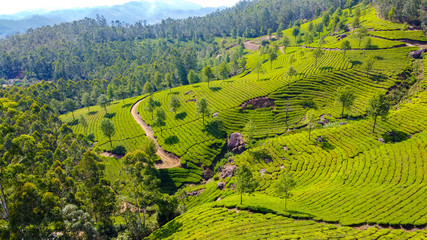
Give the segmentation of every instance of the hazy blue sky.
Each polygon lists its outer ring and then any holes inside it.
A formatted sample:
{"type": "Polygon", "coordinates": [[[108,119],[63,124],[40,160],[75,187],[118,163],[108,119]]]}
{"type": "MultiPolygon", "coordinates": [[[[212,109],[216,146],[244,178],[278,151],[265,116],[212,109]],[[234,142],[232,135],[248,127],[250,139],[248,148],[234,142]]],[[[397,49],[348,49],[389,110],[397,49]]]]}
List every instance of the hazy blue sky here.
{"type": "MultiPolygon", "coordinates": [[[[53,10],[74,8],[83,7],[88,7],[112,5],[120,5],[133,0],[9,0],[1,4],[0,9],[0,14],[12,14],[24,11],[39,10],[53,10]]],[[[237,0],[186,0],[195,3],[205,7],[232,6],[239,1],[237,0]]],[[[172,2],[174,1],[179,2],[179,0],[168,0],[172,2]]],[[[156,0],[149,0],[154,1],[156,0]]]]}

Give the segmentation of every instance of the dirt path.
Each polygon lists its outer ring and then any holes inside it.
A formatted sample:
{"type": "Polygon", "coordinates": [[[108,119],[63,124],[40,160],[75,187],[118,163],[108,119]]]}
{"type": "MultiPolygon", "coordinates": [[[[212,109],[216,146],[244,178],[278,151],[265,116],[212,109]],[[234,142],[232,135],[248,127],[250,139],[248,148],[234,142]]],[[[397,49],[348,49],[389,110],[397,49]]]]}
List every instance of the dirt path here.
{"type": "Polygon", "coordinates": [[[181,166],[180,162],[180,158],[172,153],[167,152],[163,150],[163,149],[159,144],[157,140],[154,136],[154,133],[151,127],[143,121],[138,112],[137,109],[139,105],[139,104],[146,98],[142,99],[137,102],[132,106],[131,113],[137,123],[139,124],[146,134],[148,138],[151,138],[155,143],[157,147],[157,151],[156,154],[160,157],[162,162],[158,164],[156,164],[156,168],[161,169],[177,167],[181,166]]]}
{"type": "Polygon", "coordinates": [[[253,51],[257,51],[259,47],[259,45],[249,42],[251,41],[248,41],[244,42],[244,44],[245,48],[253,51]]]}

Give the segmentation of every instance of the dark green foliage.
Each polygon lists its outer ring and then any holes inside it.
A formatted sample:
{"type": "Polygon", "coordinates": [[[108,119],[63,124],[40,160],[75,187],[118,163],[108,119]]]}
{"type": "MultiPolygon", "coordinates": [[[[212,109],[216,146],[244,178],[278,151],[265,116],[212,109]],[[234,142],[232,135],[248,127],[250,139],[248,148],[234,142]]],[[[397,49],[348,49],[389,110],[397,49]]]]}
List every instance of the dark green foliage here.
{"type": "Polygon", "coordinates": [[[114,148],[112,151],[113,154],[121,155],[125,155],[127,152],[126,148],[123,146],[120,145],[115,147],[114,148]]]}
{"type": "Polygon", "coordinates": [[[385,142],[388,143],[394,143],[401,142],[408,139],[408,135],[405,132],[397,130],[392,130],[392,131],[384,133],[382,136],[385,142]]]}

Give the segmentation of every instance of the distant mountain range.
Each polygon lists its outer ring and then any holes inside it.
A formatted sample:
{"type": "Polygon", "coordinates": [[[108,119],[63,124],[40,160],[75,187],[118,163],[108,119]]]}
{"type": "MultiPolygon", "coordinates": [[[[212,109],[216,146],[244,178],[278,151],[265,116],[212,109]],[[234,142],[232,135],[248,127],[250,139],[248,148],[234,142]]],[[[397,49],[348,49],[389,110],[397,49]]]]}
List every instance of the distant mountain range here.
{"type": "MultiPolygon", "coordinates": [[[[0,37],[2,37],[16,33],[22,33],[31,28],[35,28],[48,25],[53,25],[85,18],[85,17],[96,18],[97,15],[102,16],[109,22],[118,20],[127,23],[133,23],[146,20],[148,24],[157,23],[163,19],[172,18],[176,19],[194,16],[203,16],[214,11],[219,8],[204,8],[201,6],[193,3],[182,1],[170,1],[166,0],[146,1],[134,1],[121,5],[85,8],[63,10],[47,11],[42,10],[35,12],[23,12],[12,15],[0,15],[0,37]]],[[[221,6],[219,9],[225,8],[221,6]]]]}

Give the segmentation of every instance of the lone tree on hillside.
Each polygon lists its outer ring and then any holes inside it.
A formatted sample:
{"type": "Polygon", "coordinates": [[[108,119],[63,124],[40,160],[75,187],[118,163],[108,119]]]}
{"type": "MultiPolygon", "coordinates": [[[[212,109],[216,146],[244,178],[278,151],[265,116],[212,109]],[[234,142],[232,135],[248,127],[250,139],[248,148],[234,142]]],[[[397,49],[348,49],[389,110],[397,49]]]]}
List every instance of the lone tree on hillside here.
{"type": "Polygon", "coordinates": [[[107,114],[107,108],[106,108],[109,102],[108,99],[105,94],[102,94],[98,97],[97,102],[100,106],[104,108],[104,109],[107,114]]]}
{"type": "Polygon", "coordinates": [[[174,112],[181,107],[181,103],[177,96],[173,95],[171,98],[170,102],[170,106],[173,110],[174,112]]]}
{"type": "Polygon", "coordinates": [[[111,83],[110,83],[107,88],[107,98],[109,99],[110,103],[116,95],[115,90],[115,88],[113,84],[111,83]]]}
{"type": "Polygon", "coordinates": [[[207,98],[202,98],[201,100],[197,102],[196,109],[198,114],[202,114],[203,124],[204,125],[205,125],[204,120],[205,115],[207,115],[209,114],[208,103],[206,99],[207,98]]]}
{"type": "Polygon", "coordinates": [[[275,49],[273,48],[271,49],[270,50],[268,55],[270,62],[271,69],[270,67],[271,71],[272,69],[272,65],[273,61],[277,59],[277,57],[278,57],[275,49]]]}
{"type": "Polygon", "coordinates": [[[257,80],[259,80],[260,73],[264,73],[265,71],[263,65],[262,66],[262,62],[261,60],[259,61],[258,62],[254,70],[257,74],[257,80]]]}
{"type": "Polygon", "coordinates": [[[243,130],[244,130],[245,137],[248,143],[250,143],[253,138],[254,135],[256,131],[256,126],[255,124],[251,119],[245,126],[243,130]]]}
{"type": "Polygon", "coordinates": [[[104,135],[109,138],[110,143],[110,147],[113,148],[111,137],[115,134],[115,128],[114,124],[110,119],[106,118],[103,118],[101,122],[101,129],[104,135]]]}
{"type": "Polygon", "coordinates": [[[370,55],[365,59],[364,68],[365,69],[367,73],[367,77],[369,77],[369,75],[372,70],[376,60],[372,55],[370,55]]]}
{"type": "Polygon", "coordinates": [[[300,31],[300,27],[296,26],[292,29],[292,35],[293,35],[295,39],[295,43],[297,44],[297,36],[299,35],[300,31]]]}
{"type": "Polygon", "coordinates": [[[323,50],[319,48],[315,49],[313,52],[313,56],[315,59],[315,65],[317,68],[318,59],[324,55],[325,54],[323,50]]]}
{"type": "Polygon", "coordinates": [[[362,27],[358,28],[355,34],[355,37],[359,39],[359,44],[358,46],[360,47],[362,39],[366,37],[367,35],[368,37],[368,31],[365,27],[362,27]]]}
{"type": "Polygon", "coordinates": [[[376,125],[377,119],[380,116],[385,121],[389,113],[390,108],[390,104],[385,94],[379,94],[370,99],[369,104],[367,111],[368,115],[370,115],[374,120],[373,128],[372,133],[374,133],[376,125]]]}
{"type": "Polygon", "coordinates": [[[82,105],[88,108],[88,113],[90,110],[90,106],[92,102],[92,100],[90,94],[88,92],[84,92],[82,96],[82,100],[81,101],[82,105]]]}
{"type": "Polygon", "coordinates": [[[150,98],[149,96],[147,104],[145,108],[145,110],[151,112],[152,116],[152,120],[154,118],[153,113],[154,115],[154,110],[156,106],[154,101],[151,96],[150,98]]]}
{"type": "Polygon", "coordinates": [[[154,121],[154,125],[158,127],[160,127],[161,133],[162,136],[162,127],[165,125],[166,115],[163,109],[164,108],[158,108],[155,113],[154,121]]]}
{"type": "Polygon", "coordinates": [[[298,73],[294,67],[292,66],[290,66],[286,74],[288,76],[292,79],[294,76],[298,75],[298,73]]]}
{"type": "Polygon", "coordinates": [[[220,79],[224,80],[228,78],[229,73],[229,69],[226,61],[225,61],[219,66],[218,71],[218,75],[220,79]]]}
{"type": "Polygon", "coordinates": [[[287,173],[280,175],[280,176],[276,186],[276,192],[284,198],[285,198],[285,209],[287,209],[287,200],[293,196],[294,195],[290,192],[296,185],[296,183],[292,175],[291,175],[287,173]]]}
{"type": "Polygon", "coordinates": [[[315,110],[313,109],[311,109],[307,112],[305,121],[307,125],[307,127],[309,130],[309,139],[311,139],[311,131],[314,127],[316,123],[316,119],[315,110]]]}
{"type": "Polygon", "coordinates": [[[251,171],[246,165],[241,165],[243,166],[238,167],[236,171],[236,184],[235,188],[236,192],[240,194],[240,203],[242,206],[243,194],[244,193],[253,193],[258,184],[259,183],[255,180],[253,175],[251,171]]]}
{"type": "Polygon", "coordinates": [[[193,70],[189,70],[191,71],[188,74],[188,82],[191,84],[198,83],[199,81],[199,77],[197,73],[193,70]]]}
{"type": "Polygon", "coordinates": [[[204,76],[206,77],[208,84],[208,88],[209,86],[210,81],[214,78],[214,74],[212,70],[209,66],[205,66],[207,67],[204,67],[202,71],[204,76]]]}
{"type": "Polygon", "coordinates": [[[352,49],[351,46],[350,42],[347,40],[346,40],[342,42],[341,47],[343,51],[343,58],[345,61],[346,51],[352,49]]]}
{"type": "Polygon", "coordinates": [[[290,45],[290,39],[286,36],[284,36],[282,40],[282,44],[284,48],[284,52],[286,55],[286,51],[287,47],[291,46],[290,45]]]}
{"type": "Polygon", "coordinates": [[[62,106],[64,110],[72,113],[73,119],[74,120],[75,120],[74,113],[75,109],[76,111],[77,106],[76,102],[72,99],[67,98],[63,103],[62,106]]]}
{"type": "Polygon", "coordinates": [[[173,83],[173,75],[170,73],[166,73],[163,83],[163,84],[167,89],[168,87],[171,93],[171,91],[173,83]]]}
{"type": "Polygon", "coordinates": [[[88,123],[86,119],[83,115],[81,115],[79,120],[79,124],[81,124],[81,126],[85,129],[88,127],[88,123]]]}
{"type": "Polygon", "coordinates": [[[280,23],[276,32],[276,35],[277,39],[281,39],[279,38],[283,37],[283,23],[280,23]]]}
{"type": "Polygon", "coordinates": [[[342,110],[341,117],[344,118],[344,110],[350,108],[354,103],[354,101],[356,97],[353,91],[348,87],[339,87],[335,94],[336,100],[337,103],[342,106],[342,110]]]}

